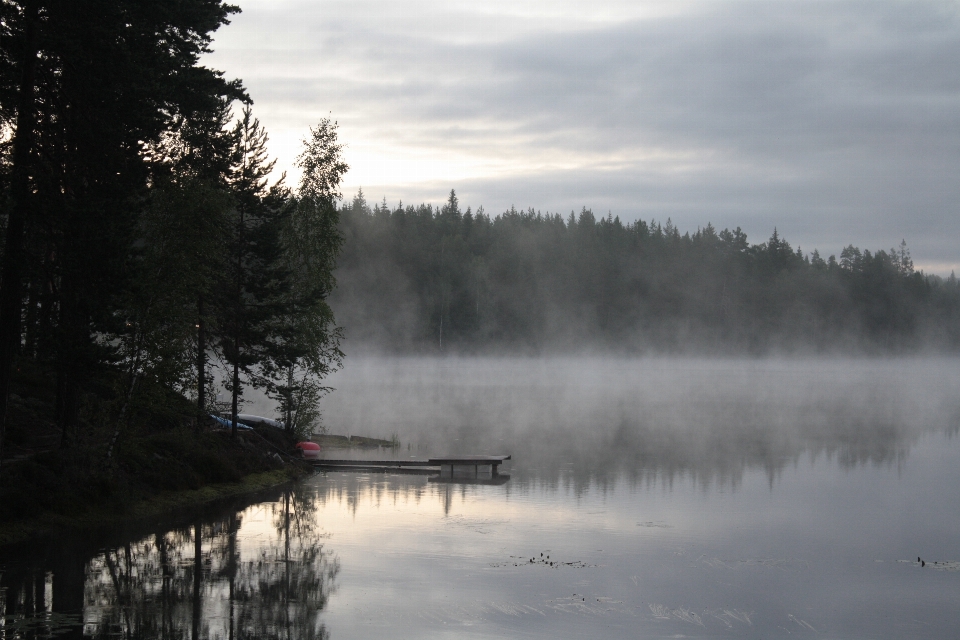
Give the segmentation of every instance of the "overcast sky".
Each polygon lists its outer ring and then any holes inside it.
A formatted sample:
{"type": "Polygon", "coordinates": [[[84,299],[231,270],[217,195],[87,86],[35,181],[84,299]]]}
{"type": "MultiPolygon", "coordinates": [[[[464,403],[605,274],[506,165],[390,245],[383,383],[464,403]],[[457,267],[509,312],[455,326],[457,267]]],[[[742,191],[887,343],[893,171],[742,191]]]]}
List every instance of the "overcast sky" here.
{"type": "Polygon", "coordinates": [[[567,214],[584,206],[628,220],[671,219],[684,231],[707,225],[744,229],[753,243],[767,239],[775,227],[795,246],[830,255],[850,243],[869,249],[888,248],[906,238],[918,267],[947,276],[960,262],[960,3],[870,0],[860,2],[684,0],[665,2],[482,0],[235,0],[244,11],[218,33],[208,64],[244,81],[254,101],[254,111],[269,131],[278,166],[290,170],[307,128],[327,115],[338,121],[349,165],[343,193],[351,197],[361,185],[369,201],[441,203],[453,187],[463,203],[495,215],[512,206],[567,214]]]}

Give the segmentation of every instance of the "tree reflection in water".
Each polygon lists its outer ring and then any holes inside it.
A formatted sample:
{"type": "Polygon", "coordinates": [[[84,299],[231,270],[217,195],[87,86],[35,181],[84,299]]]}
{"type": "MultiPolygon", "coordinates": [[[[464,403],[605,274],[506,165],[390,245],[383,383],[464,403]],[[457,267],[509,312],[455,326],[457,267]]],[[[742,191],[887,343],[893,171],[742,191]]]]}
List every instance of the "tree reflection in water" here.
{"type": "Polygon", "coordinates": [[[197,521],[193,526],[156,535],[101,553],[88,562],[84,592],[84,637],[103,638],[211,639],[286,638],[321,639],[329,636],[319,616],[334,591],[340,561],[323,544],[324,537],[316,525],[316,499],[295,489],[286,491],[279,502],[263,503],[212,521],[197,521]],[[261,517],[268,510],[268,521],[261,517]]]}
{"type": "Polygon", "coordinates": [[[324,626],[318,622],[318,613],[325,607],[339,569],[339,562],[324,549],[316,528],[316,500],[302,492],[286,492],[281,507],[273,513],[278,544],[261,548],[259,558],[242,560],[236,563],[236,577],[231,583],[232,602],[238,603],[236,618],[237,638],[292,638],[308,640],[328,637],[324,626]]]}

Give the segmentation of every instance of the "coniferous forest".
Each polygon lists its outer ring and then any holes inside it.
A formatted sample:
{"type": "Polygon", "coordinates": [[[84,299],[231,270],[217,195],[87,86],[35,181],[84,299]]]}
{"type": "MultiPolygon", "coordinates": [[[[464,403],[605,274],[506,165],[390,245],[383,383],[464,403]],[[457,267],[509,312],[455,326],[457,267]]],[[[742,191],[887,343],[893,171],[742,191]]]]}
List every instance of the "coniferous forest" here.
{"type": "Polygon", "coordinates": [[[324,375],[340,364],[339,333],[326,298],[334,286],[333,271],[341,240],[337,227],[338,186],[345,171],[334,123],[326,119],[304,133],[304,146],[297,162],[303,178],[292,188],[276,177],[267,150],[268,135],[253,114],[252,100],[241,83],[199,63],[214,32],[240,9],[219,0],[93,1],[21,0],[0,3],[0,103],[3,246],[0,309],[0,420],[29,442],[31,426],[55,425],[59,447],[95,442],[99,459],[110,461],[127,430],[142,431],[143,425],[202,425],[212,410],[230,415],[234,435],[244,387],[252,384],[272,396],[289,430],[313,431],[324,375]],[[211,392],[215,381],[225,383],[232,400],[216,407],[211,392]]]}
{"type": "Polygon", "coordinates": [[[588,208],[565,216],[512,209],[496,216],[462,209],[453,190],[446,204],[389,207],[385,201],[370,208],[361,191],[339,214],[345,240],[331,304],[353,350],[373,345],[375,349],[395,352],[511,353],[703,353],[726,354],[844,353],[882,354],[955,351],[960,344],[960,284],[953,275],[945,279],[915,271],[906,241],[891,249],[865,250],[849,245],[836,257],[796,249],[774,229],[768,240],[753,245],[740,229],[719,231],[709,224],[693,233],[682,232],[670,222],[622,222],[616,216],[596,217],[588,208]]]}

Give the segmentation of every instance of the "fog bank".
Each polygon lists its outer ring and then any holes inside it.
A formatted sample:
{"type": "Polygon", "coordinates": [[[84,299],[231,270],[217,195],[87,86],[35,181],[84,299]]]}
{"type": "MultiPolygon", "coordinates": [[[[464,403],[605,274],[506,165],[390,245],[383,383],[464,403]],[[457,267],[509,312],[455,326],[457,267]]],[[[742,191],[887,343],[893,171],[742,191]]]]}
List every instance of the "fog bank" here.
{"type": "Polygon", "coordinates": [[[911,444],[925,433],[936,431],[955,433],[960,427],[960,359],[892,359],[508,358],[354,357],[328,381],[336,390],[325,400],[323,422],[329,432],[388,438],[396,434],[402,444],[400,454],[455,453],[512,453],[516,469],[551,483],[564,469],[580,481],[610,481],[622,471],[640,481],[646,474],[689,475],[703,482],[737,483],[746,468],[765,468],[772,481],[784,466],[824,458],[847,468],[867,464],[895,465],[906,462],[911,444]]]}

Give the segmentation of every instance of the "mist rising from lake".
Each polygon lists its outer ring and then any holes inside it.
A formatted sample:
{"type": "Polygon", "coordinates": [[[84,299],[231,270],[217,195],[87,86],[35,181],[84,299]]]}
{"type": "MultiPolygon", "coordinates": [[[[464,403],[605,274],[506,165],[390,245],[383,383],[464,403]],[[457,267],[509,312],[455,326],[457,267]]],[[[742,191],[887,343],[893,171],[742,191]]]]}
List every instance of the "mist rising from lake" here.
{"type": "MultiPolygon", "coordinates": [[[[837,359],[375,358],[352,358],[329,382],[337,389],[325,401],[325,424],[332,433],[399,438],[399,449],[373,451],[331,450],[324,455],[421,458],[433,453],[506,453],[508,481],[497,485],[394,473],[327,471],[267,495],[186,520],[144,523],[139,530],[111,532],[106,542],[65,537],[0,560],[0,595],[6,594],[6,625],[45,639],[60,627],[99,638],[120,628],[134,637],[279,637],[294,628],[296,638],[383,638],[402,628],[421,638],[524,636],[532,638],[743,637],[944,638],[960,627],[960,491],[960,359],[837,359]]],[[[246,410],[268,414],[270,402],[252,401],[246,410]]]]}
{"type": "Polygon", "coordinates": [[[939,430],[955,432],[960,424],[960,359],[698,359],[349,357],[343,370],[328,379],[335,391],[324,401],[324,424],[330,432],[389,438],[394,434],[413,451],[440,453],[509,453],[525,479],[555,480],[562,468],[580,481],[612,481],[620,472],[635,478],[652,472],[689,475],[704,483],[737,483],[746,468],[765,468],[772,479],[786,465],[825,457],[846,468],[866,464],[903,464],[911,444],[924,433],[939,430]]]}

